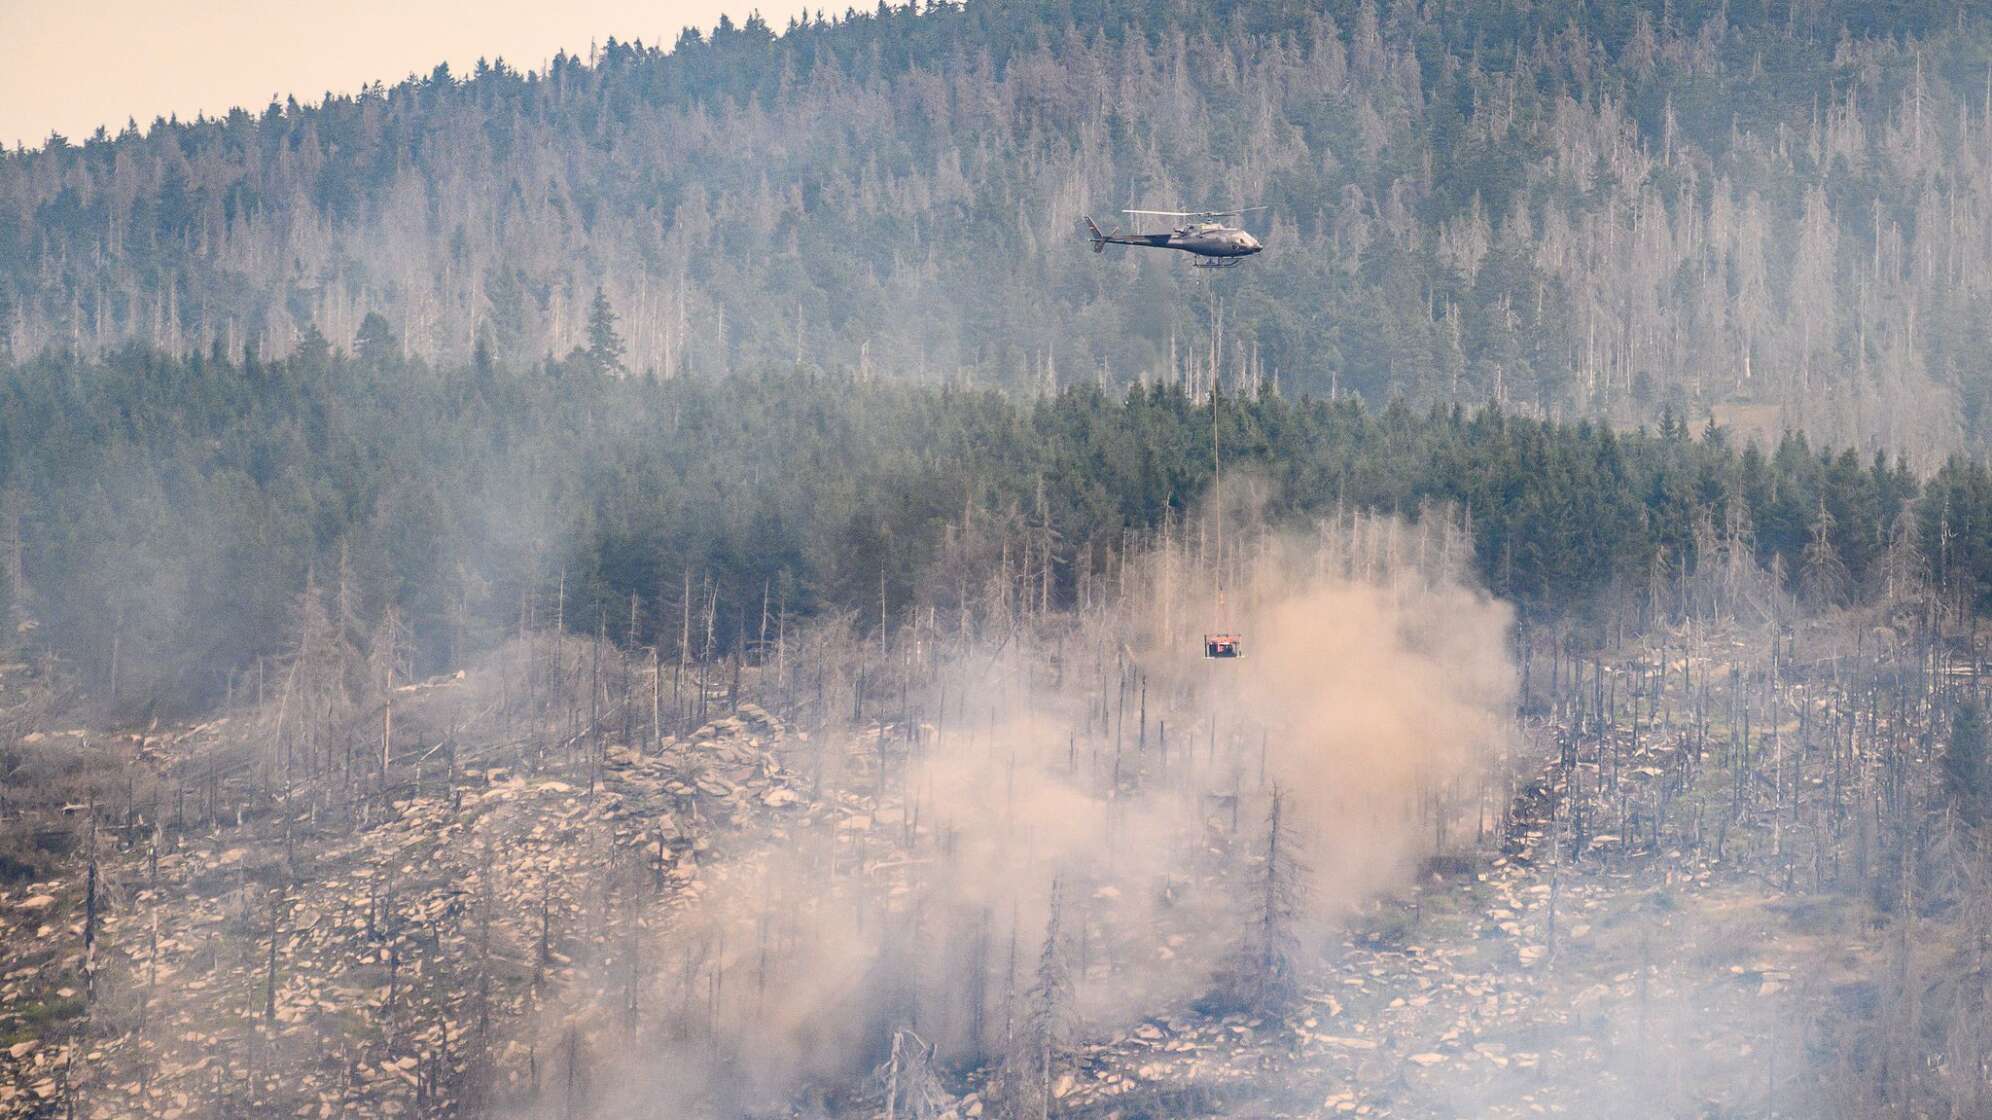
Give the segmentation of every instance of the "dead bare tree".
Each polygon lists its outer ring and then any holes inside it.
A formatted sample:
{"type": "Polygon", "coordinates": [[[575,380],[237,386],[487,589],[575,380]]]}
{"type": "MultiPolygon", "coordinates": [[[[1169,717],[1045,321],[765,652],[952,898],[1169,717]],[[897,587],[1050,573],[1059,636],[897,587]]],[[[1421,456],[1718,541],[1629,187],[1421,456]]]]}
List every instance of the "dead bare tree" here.
{"type": "Polygon", "coordinates": [[[1205,1002],[1211,1010],[1237,1010],[1276,1015],[1290,1005],[1299,991],[1294,960],[1298,945],[1296,928],[1302,905],[1304,868],[1300,860],[1301,843],[1290,819],[1287,792],[1276,782],[1269,790],[1265,841],[1250,880],[1248,919],[1238,943],[1217,973],[1214,990],[1205,1002]]]}
{"type": "Polygon", "coordinates": [[[1051,887],[1045,937],[1032,987],[1028,993],[1022,1030],[1017,1035],[1006,1058],[1003,1079],[1003,1099],[1009,1115],[1017,1120],[1047,1120],[1051,1113],[1057,1077],[1072,1013],[1073,985],[1062,942],[1063,885],[1055,878],[1051,887]]]}

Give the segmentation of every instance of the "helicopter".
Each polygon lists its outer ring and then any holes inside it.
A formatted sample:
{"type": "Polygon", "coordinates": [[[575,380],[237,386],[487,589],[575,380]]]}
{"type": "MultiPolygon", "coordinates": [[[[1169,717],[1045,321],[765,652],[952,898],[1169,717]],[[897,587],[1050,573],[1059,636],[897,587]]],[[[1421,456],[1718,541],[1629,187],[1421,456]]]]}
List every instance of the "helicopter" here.
{"type": "Polygon", "coordinates": [[[1248,212],[1263,210],[1263,206],[1227,211],[1182,212],[1178,211],[1124,210],[1129,215],[1179,219],[1182,223],[1166,234],[1137,234],[1123,237],[1118,227],[1111,233],[1104,233],[1089,215],[1085,220],[1094,252],[1100,254],[1108,243],[1181,250],[1199,256],[1196,267],[1205,268],[1231,267],[1263,250],[1263,245],[1246,230],[1225,224],[1221,219],[1241,217],[1248,212]]]}

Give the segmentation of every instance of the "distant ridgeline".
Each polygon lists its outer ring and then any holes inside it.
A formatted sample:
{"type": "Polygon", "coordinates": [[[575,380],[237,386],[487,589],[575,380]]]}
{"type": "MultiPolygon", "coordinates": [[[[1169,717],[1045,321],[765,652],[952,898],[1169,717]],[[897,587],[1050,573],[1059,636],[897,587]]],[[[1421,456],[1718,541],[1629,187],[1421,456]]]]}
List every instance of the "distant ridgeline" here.
{"type": "MultiPolygon", "coordinates": [[[[1210,402],[1161,385],[1108,394],[1086,385],[1039,397],[787,371],[667,379],[607,374],[595,358],[514,368],[484,360],[438,367],[388,354],[369,364],[318,345],[280,362],[166,358],[126,349],[103,361],[49,356],[14,367],[0,383],[0,589],[35,626],[15,641],[127,705],[212,700],[260,657],[285,665],[304,620],[333,618],[349,646],[407,660],[403,674],[460,665],[526,625],[564,627],[675,655],[692,612],[690,657],[727,656],[776,621],[848,616],[861,634],[915,619],[946,628],[1015,625],[1021,616],[1111,594],[1120,558],[1164,531],[1191,543],[1209,528],[1210,402]]],[[[1978,461],[1954,460],[1926,482],[1884,458],[1814,451],[1797,435],[1766,451],[1672,419],[1636,433],[1480,412],[1266,393],[1223,399],[1217,423],[1240,552],[1262,528],[1391,513],[1471,527],[1480,578],[1538,625],[1567,625],[1584,643],[1660,621],[1865,606],[1904,633],[1934,633],[1992,605],[1992,475],[1978,461]]]]}
{"type": "Polygon", "coordinates": [[[377,312],[403,357],[461,365],[480,344],[517,363],[582,348],[597,287],[623,322],[621,367],[668,376],[789,366],[1036,390],[1080,383],[1225,383],[1413,403],[1500,401],[1510,412],[1655,423],[1663,411],[1773,432],[1792,426],[1835,446],[1904,448],[1933,459],[1992,437],[1984,362],[1992,341],[1992,17],[1978,0],[1325,0],[989,0],[858,13],[775,32],[759,19],[660,48],[617,43],[531,75],[494,65],[190,124],[162,123],[0,157],[0,343],[19,363],[52,348],[99,354],[131,341],[165,352],[282,357],[317,331],[343,345],[377,312]],[[1266,204],[1263,257],[1210,281],[1165,254],[1093,258],[1078,231],[1083,211],[1266,204]]]}

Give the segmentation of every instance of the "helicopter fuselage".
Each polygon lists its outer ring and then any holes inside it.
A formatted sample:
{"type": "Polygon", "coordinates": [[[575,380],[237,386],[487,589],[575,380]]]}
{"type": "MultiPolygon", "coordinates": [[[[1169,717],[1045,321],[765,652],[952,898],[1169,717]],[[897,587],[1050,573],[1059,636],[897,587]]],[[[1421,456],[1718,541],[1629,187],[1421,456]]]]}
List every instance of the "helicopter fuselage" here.
{"type": "Polygon", "coordinates": [[[1264,246],[1246,230],[1215,223],[1192,223],[1177,228],[1168,233],[1127,235],[1102,233],[1088,218],[1088,224],[1095,251],[1101,251],[1108,243],[1179,250],[1205,258],[1242,258],[1262,252],[1264,246]]]}

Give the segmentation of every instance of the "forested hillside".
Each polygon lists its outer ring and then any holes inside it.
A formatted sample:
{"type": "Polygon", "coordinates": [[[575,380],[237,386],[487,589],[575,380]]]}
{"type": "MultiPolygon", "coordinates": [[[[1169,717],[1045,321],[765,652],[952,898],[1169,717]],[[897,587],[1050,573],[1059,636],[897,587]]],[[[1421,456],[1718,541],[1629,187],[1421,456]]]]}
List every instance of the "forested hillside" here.
{"type": "Polygon", "coordinates": [[[1899,448],[1933,464],[1992,435],[1982,360],[1992,335],[1992,25],[1970,0],[1573,0],[988,2],[815,17],[777,33],[758,19],[659,46],[613,43],[530,74],[501,63],[230,114],[225,120],[151,124],[0,156],[0,345],[16,364],[53,349],[96,355],[133,341],[173,355],[246,352],[265,366],[299,347],[313,328],[344,344],[373,312],[394,332],[397,356],[456,368],[482,344],[507,359],[561,358],[582,345],[598,286],[625,325],[616,367],[668,377],[783,368],[1038,390],[1084,383],[1277,384],[1289,394],[1502,403],[1510,412],[1653,423],[1667,407],[1696,427],[1711,413],[1756,430],[1799,429],[1836,446],[1899,448]],[[1085,212],[1262,203],[1263,257],[1211,279],[1170,254],[1087,255],[1076,225],[1085,212]]]}
{"type": "Polygon", "coordinates": [[[1992,768],[1985,726],[1992,563],[1992,16],[1978,0],[978,0],[688,33],[668,48],[613,42],[529,74],[506,64],[0,155],[0,1120],[297,1116],[517,1120],[1131,1120],[1135,1117],[1984,1117],[1992,1114],[1992,768]],[[1247,205],[1267,251],[1223,272],[1128,247],[1091,255],[1078,221],[1122,206],[1247,205]]]}
{"type": "Polygon", "coordinates": [[[1985,1116],[1988,864],[1980,628],[1992,479],[1961,461],[1929,480],[1789,439],[1770,455],[1673,422],[1644,435],[1482,413],[1227,395],[1216,402],[1223,499],[1208,472],[1211,411],[1173,387],[1037,398],[789,373],[649,382],[582,369],[367,367],[311,349],[297,363],[35,362],[6,401],[7,434],[32,462],[5,489],[27,655],[0,658],[0,1118],[386,1117],[1031,1120],[1126,1117],[1985,1116]],[[1246,635],[1243,661],[1198,656],[1213,625],[1246,635]]]}
{"type": "MultiPolygon", "coordinates": [[[[1088,384],[1026,401],[994,390],[910,385],[801,371],[666,379],[603,372],[618,338],[603,320],[600,351],[521,371],[488,359],[442,368],[399,360],[390,338],[360,339],[382,352],[345,359],[318,337],[277,363],[122,352],[103,362],[50,358],[25,363],[0,388],[0,554],[27,651],[54,654],[93,693],[130,709],[216,700],[267,659],[294,655],[305,604],[332,603],[346,640],[425,673],[460,664],[519,630],[547,624],[700,657],[729,656],[784,619],[850,618],[866,634],[933,615],[959,620],[1088,604],[1120,584],[1123,557],[1164,533],[1214,535],[1212,405],[1174,385],[1105,392],[1088,384]]],[[[1657,428],[1621,434],[1591,422],[1544,422],[1502,412],[1296,398],[1266,392],[1218,397],[1215,441],[1230,474],[1226,514],[1238,528],[1381,512],[1470,531],[1477,581],[1536,620],[1574,624],[1588,642],[1616,640],[1655,624],[1718,611],[1766,618],[1864,603],[1914,605],[1913,629],[1962,624],[1992,598],[1992,475],[1976,460],[1954,459],[1924,481],[1890,458],[1814,448],[1796,434],[1767,450],[1714,426],[1694,431],[1669,414],[1657,428]]]]}

